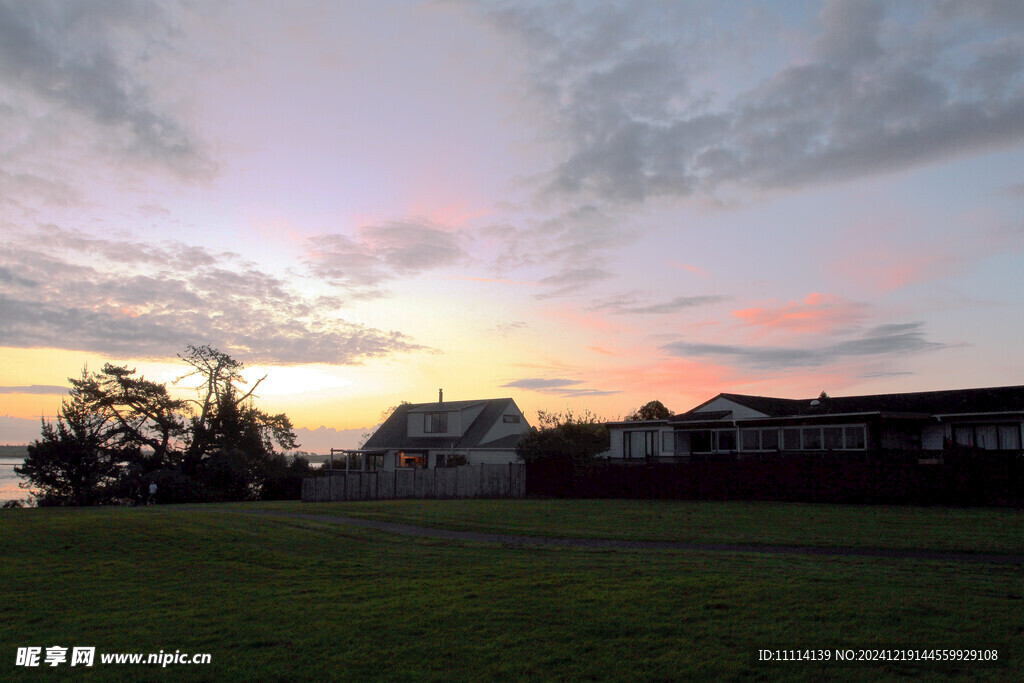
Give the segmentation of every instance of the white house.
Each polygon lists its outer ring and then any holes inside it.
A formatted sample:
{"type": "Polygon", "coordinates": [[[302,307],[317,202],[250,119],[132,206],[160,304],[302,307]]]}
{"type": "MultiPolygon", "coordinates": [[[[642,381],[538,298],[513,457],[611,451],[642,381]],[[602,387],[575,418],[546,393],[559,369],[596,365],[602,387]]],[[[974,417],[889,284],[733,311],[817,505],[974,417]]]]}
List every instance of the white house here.
{"type": "Polygon", "coordinates": [[[508,464],[516,461],[515,444],[531,426],[512,398],[453,401],[443,401],[443,394],[437,403],[401,404],[377,430],[358,452],[364,455],[368,469],[432,468],[460,464],[508,464]]]}
{"type": "Polygon", "coordinates": [[[809,399],[791,399],[723,393],[687,412],[664,420],[609,423],[611,446],[608,456],[621,461],[647,461],[665,459],[687,459],[693,456],[738,456],[785,452],[834,452],[838,454],[888,450],[919,451],[922,458],[939,458],[944,450],[1021,451],[1024,425],[1024,386],[1004,387],[809,399]]]}

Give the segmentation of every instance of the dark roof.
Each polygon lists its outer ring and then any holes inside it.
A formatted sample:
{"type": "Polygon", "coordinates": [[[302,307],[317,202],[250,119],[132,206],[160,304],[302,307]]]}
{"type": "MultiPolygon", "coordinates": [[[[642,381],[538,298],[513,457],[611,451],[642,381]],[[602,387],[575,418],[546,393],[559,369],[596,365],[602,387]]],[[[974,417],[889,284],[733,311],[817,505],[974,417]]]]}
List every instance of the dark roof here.
{"type": "Polygon", "coordinates": [[[418,404],[407,404],[409,412],[418,413],[440,411],[450,411],[461,410],[476,405],[488,402],[487,400],[466,400],[464,401],[454,401],[438,402],[418,404]]]}
{"type": "MultiPolygon", "coordinates": [[[[415,450],[445,448],[465,449],[481,446],[480,441],[504,413],[513,399],[509,398],[419,404],[405,404],[398,406],[363,446],[363,450],[390,448],[415,450]],[[407,433],[407,419],[409,414],[436,411],[455,411],[482,404],[486,404],[481,412],[460,438],[451,436],[409,437],[407,433]]],[[[486,444],[490,447],[506,447],[503,445],[493,445],[505,441],[502,439],[486,444]]]]}
{"type": "MultiPolygon", "coordinates": [[[[762,413],[770,417],[781,417],[860,413],[887,413],[935,415],[978,413],[1024,412],[1024,386],[1001,387],[855,396],[800,399],[791,399],[723,393],[718,396],[762,413]]],[[[721,419],[711,416],[724,411],[693,412],[712,401],[708,401],[683,415],[674,417],[671,421],[721,419]]]]}
{"type": "Polygon", "coordinates": [[[687,422],[693,422],[719,420],[732,416],[732,411],[728,410],[721,411],[717,411],[689,412],[671,417],[668,421],[672,423],[687,422]]]}

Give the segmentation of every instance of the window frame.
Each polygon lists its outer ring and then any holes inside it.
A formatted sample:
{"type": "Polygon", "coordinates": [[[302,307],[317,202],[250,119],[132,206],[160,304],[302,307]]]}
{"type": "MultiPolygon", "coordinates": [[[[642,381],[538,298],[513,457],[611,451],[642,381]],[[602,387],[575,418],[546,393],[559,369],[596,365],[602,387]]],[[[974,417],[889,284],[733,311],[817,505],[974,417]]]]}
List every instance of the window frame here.
{"type": "Polygon", "coordinates": [[[424,434],[443,434],[448,432],[448,413],[443,411],[434,411],[424,413],[424,434]]]}

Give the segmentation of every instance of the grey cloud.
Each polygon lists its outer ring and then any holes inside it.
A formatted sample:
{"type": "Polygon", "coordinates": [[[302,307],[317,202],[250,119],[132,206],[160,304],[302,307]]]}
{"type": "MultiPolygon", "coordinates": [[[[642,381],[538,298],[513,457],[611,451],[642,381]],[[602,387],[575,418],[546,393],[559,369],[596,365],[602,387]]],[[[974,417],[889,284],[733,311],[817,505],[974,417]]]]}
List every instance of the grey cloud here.
{"type": "Polygon", "coordinates": [[[510,322],[501,323],[488,330],[500,336],[505,337],[518,333],[530,330],[529,324],[524,321],[512,321],[510,322]]]}
{"type": "Polygon", "coordinates": [[[883,53],[877,37],[883,13],[880,3],[861,0],[826,0],[821,13],[822,31],[815,41],[815,51],[824,61],[846,64],[852,64],[878,57],[883,53]]]}
{"type": "Polygon", "coordinates": [[[507,388],[518,388],[541,393],[557,395],[563,397],[585,397],[611,395],[619,393],[619,391],[590,389],[581,387],[582,381],[562,378],[525,378],[506,383],[500,386],[507,388]]]}
{"type": "Polygon", "coordinates": [[[605,311],[615,314],[668,314],[691,308],[714,304],[726,301],[727,297],[717,295],[685,296],[675,297],[669,301],[657,303],[646,303],[631,295],[624,295],[595,303],[591,309],[605,311]]]}
{"type": "Polygon", "coordinates": [[[1003,188],[999,193],[1010,197],[1024,199],[1024,183],[1019,183],[1003,188]]]}
{"type": "Polygon", "coordinates": [[[727,36],[718,45],[707,40],[698,7],[667,12],[662,5],[632,5],[626,8],[594,3],[546,3],[538,7],[502,2],[489,15],[495,25],[522,42],[533,92],[546,104],[555,137],[565,145],[565,161],[553,168],[545,184],[549,194],[633,203],[657,195],[713,194],[731,182],[762,188],[792,187],[850,179],[1016,144],[1024,138],[1024,66],[1017,29],[1024,4],[1017,2],[950,2],[887,15],[884,2],[826,2],[816,25],[811,60],[785,66],[735,93],[699,92],[692,84],[728,61],[728,41],[742,42],[742,35],[727,36]]]}
{"type": "Polygon", "coordinates": [[[535,295],[535,298],[544,299],[565,296],[576,292],[597,282],[613,277],[613,274],[601,268],[593,267],[585,268],[569,268],[550,276],[540,279],[539,284],[546,288],[545,292],[535,295]]]}
{"type": "Polygon", "coordinates": [[[0,386],[0,394],[20,394],[43,395],[63,394],[69,392],[67,387],[48,385],[30,385],[28,386],[0,386]]]}
{"type": "Polygon", "coordinates": [[[104,150],[117,149],[128,158],[160,164],[180,174],[208,173],[212,166],[195,134],[173,115],[154,104],[148,86],[140,76],[140,66],[153,53],[165,48],[173,35],[174,21],[165,5],[149,2],[129,2],[125,0],[99,0],[83,3],[38,0],[0,2],[0,73],[6,90],[56,105],[60,116],[72,112],[95,124],[102,133],[96,147],[104,150]]]}
{"type": "Polygon", "coordinates": [[[582,381],[559,378],[552,379],[536,378],[526,378],[509,382],[500,386],[507,388],[518,388],[536,390],[541,390],[559,388],[582,384],[582,381]]]}
{"type": "Polygon", "coordinates": [[[378,225],[364,226],[357,231],[356,239],[339,234],[317,236],[311,239],[307,260],[315,275],[328,279],[339,285],[361,288],[372,288],[397,277],[409,276],[458,263],[467,256],[459,243],[459,235],[429,224],[395,221],[378,225]]]}
{"type": "Polygon", "coordinates": [[[523,267],[545,268],[554,273],[538,280],[541,290],[537,298],[555,298],[575,293],[584,286],[612,276],[607,267],[610,253],[617,247],[634,239],[641,231],[631,224],[629,217],[619,216],[608,208],[590,202],[559,210],[549,217],[540,220],[527,218],[518,226],[503,224],[484,227],[477,234],[476,252],[487,253],[487,258],[499,273],[523,267]]]}
{"type": "Polygon", "coordinates": [[[947,348],[947,345],[929,341],[924,336],[923,323],[911,323],[880,325],[868,330],[860,337],[814,348],[765,347],[693,343],[680,341],[664,345],[661,349],[673,356],[686,357],[718,357],[731,358],[743,365],[758,369],[773,370],[784,370],[802,367],[819,367],[850,358],[865,358],[919,353],[947,348]]]}
{"type": "MultiPolygon", "coordinates": [[[[293,292],[284,281],[222,254],[211,254],[194,247],[185,248],[188,264],[179,270],[174,244],[158,248],[121,241],[116,243],[78,235],[93,255],[88,266],[62,258],[54,244],[44,253],[34,248],[7,243],[1,252],[5,263],[19,263],[18,278],[0,278],[0,337],[7,346],[23,348],[51,347],[90,351],[117,356],[168,357],[189,344],[209,343],[248,362],[358,364],[370,358],[415,351],[430,351],[404,335],[346,322],[334,314],[342,301],[332,297],[309,300],[293,292]],[[150,274],[137,272],[140,266],[104,257],[117,252],[115,246],[156,256],[165,265],[150,274]]],[[[153,270],[148,260],[140,264],[147,271],[153,270]]]]}

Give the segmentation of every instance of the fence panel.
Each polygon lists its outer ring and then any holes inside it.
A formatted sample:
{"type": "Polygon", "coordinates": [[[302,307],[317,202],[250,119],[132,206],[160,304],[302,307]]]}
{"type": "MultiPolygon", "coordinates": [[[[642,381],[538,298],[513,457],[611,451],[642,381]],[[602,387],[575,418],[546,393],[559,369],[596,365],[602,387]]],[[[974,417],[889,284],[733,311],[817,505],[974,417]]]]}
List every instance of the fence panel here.
{"type": "Polygon", "coordinates": [[[514,463],[509,465],[466,465],[457,467],[428,469],[406,469],[391,471],[364,472],[360,471],[338,472],[328,476],[304,479],[302,485],[302,500],[308,502],[372,500],[398,498],[475,498],[524,497],[526,493],[526,469],[523,464],[514,463]]]}

